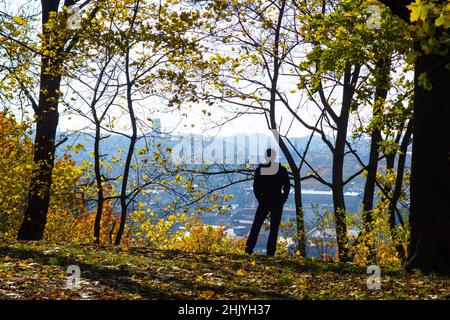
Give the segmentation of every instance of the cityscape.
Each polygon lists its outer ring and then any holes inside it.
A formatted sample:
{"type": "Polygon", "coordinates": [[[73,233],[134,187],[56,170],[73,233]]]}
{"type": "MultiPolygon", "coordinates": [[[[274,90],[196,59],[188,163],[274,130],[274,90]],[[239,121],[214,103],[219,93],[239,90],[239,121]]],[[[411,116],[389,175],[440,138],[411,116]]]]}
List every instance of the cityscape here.
{"type": "MultiPolygon", "coordinates": [[[[179,157],[178,162],[185,161],[188,167],[200,166],[206,163],[214,163],[234,168],[245,165],[249,165],[253,168],[264,160],[263,152],[269,147],[278,149],[274,137],[260,134],[237,135],[225,137],[221,136],[214,137],[197,135],[173,136],[163,132],[160,119],[154,119],[154,126],[153,131],[145,141],[147,145],[162,143],[162,147],[169,146],[172,150],[172,157],[176,150],[179,157]],[[209,153],[207,162],[205,153],[209,153]]],[[[249,233],[257,207],[257,202],[252,189],[252,181],[247,181],[230,186],[222,191],[233,196],[227,203],[229,208],[224,215],[210,214],[201,214],[199,218],[204,223],[217,227],[222,227],[229,236],[245,238],[249,233]]],[[[318,230],[317,226],[320,216],[327,212],[333,212],[332,191],[312,178],[303,182],[302,195],[306,232],[308,239],[313,237],[323,239],[335,237],[334,229],[318,230]]],[[[331,171],[329,165],[332,155],[320,138],[314,136],[309,147],[311,162],[321,173],[325,179],[331,179],[331,171]]],[[[364,178],[360,175],[353,180],[345,190],[346,211],[350,214],[355,214],[360,210],[361,206],[364,178]]],[[[104,140],[102,151],[110,156],[117,154],[117,150],[127,138],[117,135],[104,140]]],[[[293,190],[291,187],[290,196],[284,207],[282,219],[284,223],[295,222],[295,208],[293,196],[293,190]]],[[[288,249],[291,253],[295,253],[295,241],[292,240],[294,230],[287,230],[280,233],[280,241],[287,243],[288,249]]],[[[298,151],[296,160],[301,159],[297,156],[302,153],[310,137],[291,138],[292,148],[298,151]]],[[[262,227],[255,250],[260,253],[264,253],[269,231],[262,227]]],[[[349,157],[344,170],[346,175],[350,176],[361,168],[356,159],[349,157]]],[[[355,147],[361,150],[363,159],[368,158],[367,147],[368,141],[361,139],[355,147]]],[[[72,155],[78,161],[88,158],[90,142],[85,142],[86,151],[72,155]]],[[[314,247],[315,241],[309,241],[307,249],[309,255],[320,255],[322,251],[314,247]]],[[[156,193],[162,198],[172,199],[173,195],[157,189],[156,193]]],[[[286,160],[284,155],[278,151],[278,161],[285,166],[286,160]]],[[[75,141],[72,137],[65,143],[68,145],[83,142],[79,137],[75,141]]],[[[358,234],[359,230],[353,229],[348,230],[349,236],[358,234]]],[[[137,148],[141,147],[143,139],[138,141],[137,148]]],[[[162,216],[165,212],[160,212],[156,209],[156,213],[162,216]]],[[[308,174],[308,170],[304,169],[304,175],[308,174]]],[[[220,180],[216,183],[220,185],[220,180]]]]}

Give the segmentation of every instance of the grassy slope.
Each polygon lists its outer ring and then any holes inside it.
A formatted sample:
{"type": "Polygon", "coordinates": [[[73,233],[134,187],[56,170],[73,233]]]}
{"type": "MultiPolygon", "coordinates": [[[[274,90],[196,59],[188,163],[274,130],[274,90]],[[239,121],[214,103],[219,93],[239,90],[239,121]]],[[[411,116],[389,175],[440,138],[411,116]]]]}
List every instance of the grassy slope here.
{"type": "Polygon", "coordinates": [[[382,290],[371,291],[366,289],[366,269],[348,265],[330,264],[290,258],[252,256],[195,254],[175,251],[161,251],[142,248],[121,249],[112,247],[102,247],[44,244],[0,243],[0,299],[213,299],[450,299],[450,279],[436,276],[410,275],[405,276],[400,270],[382,270],[382,290]],[[66,289],[66,268],[70,265],[77,265],[81,268],[82,286],[81,290],[66,289]]]}

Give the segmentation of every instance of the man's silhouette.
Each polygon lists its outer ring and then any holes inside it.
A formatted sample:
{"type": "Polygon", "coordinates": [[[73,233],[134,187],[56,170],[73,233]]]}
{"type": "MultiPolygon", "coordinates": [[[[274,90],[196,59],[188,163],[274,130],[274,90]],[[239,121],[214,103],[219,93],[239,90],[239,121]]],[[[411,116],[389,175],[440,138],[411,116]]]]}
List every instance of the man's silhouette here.
{"type": "Polygon", "coordinates": [[[246,253],[251,254],[256,244],[259,233],[264,222],[270,211],[270,231],[267,246],[267,255],[275,255],[278,231],[281,220],[283,206],[289,196],[290,182],[287,169],[275,161],[276,153],[274,149],[266,149],[266,163],[259,165],[255,172],[253,188],[255,196],[258,201],[258,206],[249,236],[246,245],[246,253]]]}

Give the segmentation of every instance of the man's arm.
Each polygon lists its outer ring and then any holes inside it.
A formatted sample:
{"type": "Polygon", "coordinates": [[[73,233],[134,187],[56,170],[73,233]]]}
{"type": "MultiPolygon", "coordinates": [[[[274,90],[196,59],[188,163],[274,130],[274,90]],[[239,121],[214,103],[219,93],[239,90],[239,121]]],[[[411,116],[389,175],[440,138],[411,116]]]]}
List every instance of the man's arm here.
{"type": "Polygon", "coordinates": [[[286,168],[280,166],[281,169],[282,167],[283,173],[283,182],[282,180],[283,186],[283,202],[286,202],[289,196],[290,188],[291,188],[289,174],[286,168]]]}
{"type": "Polygon", "coordinates": [[[261,193],[260,178],[260,168],[258,167],[255,171],[254,175],[253,190],[255,196],[259,201],[261,193]]]}

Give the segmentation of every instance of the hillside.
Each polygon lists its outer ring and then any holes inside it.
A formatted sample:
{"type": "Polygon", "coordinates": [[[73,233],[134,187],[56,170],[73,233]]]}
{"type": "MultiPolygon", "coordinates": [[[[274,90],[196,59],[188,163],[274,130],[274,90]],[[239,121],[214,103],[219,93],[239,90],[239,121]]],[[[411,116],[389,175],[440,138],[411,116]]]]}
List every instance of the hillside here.
{"type": "Polygon", "coordinates": [[[450,279],[436,276],[426,276],[418,274],[404,275],[401,270],[382,270],[381,290],[368,290],[366,286],[367,275],[365,268],[349,265],[335,264],[289,257],[242,256],[236,255],[198,254],[175,251],[165,251],[142,248],[125,248],[46,244],[2,243],[0,247],[0,299],[450,299],[450,279]],[[66,289],[66,268],[70,265],[78,265],[81,270],[81,290],[66,289]]]}

